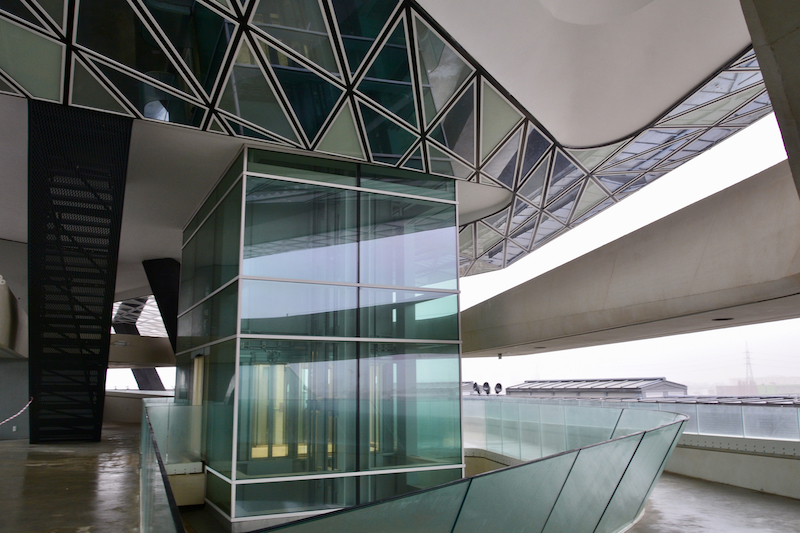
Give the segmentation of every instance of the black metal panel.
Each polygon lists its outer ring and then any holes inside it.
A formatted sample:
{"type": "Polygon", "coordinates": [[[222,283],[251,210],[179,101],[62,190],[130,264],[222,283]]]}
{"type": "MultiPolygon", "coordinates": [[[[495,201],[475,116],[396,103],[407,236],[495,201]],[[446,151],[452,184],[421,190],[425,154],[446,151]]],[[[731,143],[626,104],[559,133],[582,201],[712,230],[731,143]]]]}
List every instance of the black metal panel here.
{"type": "Polygon", "coordinates": [[[174,352],[177,351],[177,334],[180,274],[180,263],[172,258],[146,260],[142,262],[152,291],[158,306],[174,352]]]}
{"type": "Polygon", "coordinates": [[[100,440],[120,230],[132,119],[32,100],[29,104],[29,191],[28,202],[29,276],[30,393],[34,400],[30,411],[31,442],[100,440]]]}
{"type": "Polygon", "coordinates": [[[136,379],[139,390],[162,391],[166,390],[157,372],[156,368],[153,367],[149,368],[135,368],[131,369],[135,379],[136,379]]]}

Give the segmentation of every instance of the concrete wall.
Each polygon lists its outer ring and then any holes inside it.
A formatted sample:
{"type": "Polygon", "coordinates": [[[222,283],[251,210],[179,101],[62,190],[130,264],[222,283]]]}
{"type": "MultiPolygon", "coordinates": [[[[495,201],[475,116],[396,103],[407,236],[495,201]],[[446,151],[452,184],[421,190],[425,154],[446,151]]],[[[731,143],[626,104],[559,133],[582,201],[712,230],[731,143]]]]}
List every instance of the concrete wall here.
{"type": "Polygon", "coordinates": [[[103,418],[103,422],[133,423],[137,424],[141,423],[142,417],[142,398],[165,397],[170,397],[174,394],[170,391],[159,394],[157,392],[131,391],[106,391],[103,418]]]}
{"type": "MultiPolygon", "coordinates": [[[[28,360],[0,359],[0,422],[15,414],[27,404],[29,400],[28,375],[28,360]]],[[[22,415],[0,426],[0,440],[23,439],[28,439],[30,434],[28,410],[26,410],[22,415]]]]}

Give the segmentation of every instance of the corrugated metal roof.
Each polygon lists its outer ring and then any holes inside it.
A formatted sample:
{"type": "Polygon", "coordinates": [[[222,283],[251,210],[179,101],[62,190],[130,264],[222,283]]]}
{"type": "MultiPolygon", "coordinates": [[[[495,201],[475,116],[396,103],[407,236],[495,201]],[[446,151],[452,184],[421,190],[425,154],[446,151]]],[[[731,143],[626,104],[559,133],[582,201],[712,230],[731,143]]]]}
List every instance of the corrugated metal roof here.
{"type": "Polygon", "coordinates": [[[585,390],[611,390],[615,389],[634,390],[648,388],[658,385],[672,385],[680,387],[686,387],[683,385],[668,381],[663,377],[655,377],[653,378],[628,378],[561,380],[536,380],[526,381],[521,384],[507,387],[507,391],[511,392],[515,391],[532,390],[549,390],[553,389],[564,390],[576,389],[585,390]]]}

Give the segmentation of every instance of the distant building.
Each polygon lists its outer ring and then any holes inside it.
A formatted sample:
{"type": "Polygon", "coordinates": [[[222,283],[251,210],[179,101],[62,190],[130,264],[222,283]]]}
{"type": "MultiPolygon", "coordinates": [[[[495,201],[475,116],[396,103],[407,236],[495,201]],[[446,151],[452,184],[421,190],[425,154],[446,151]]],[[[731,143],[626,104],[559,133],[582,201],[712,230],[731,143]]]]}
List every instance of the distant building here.
{"type": "Polygon", "coordinates": [[[595,379],[567,380],[542,380],[526,381],[522,384],[508,387],[505,393],[511,396],[520,396],[550,398],[604,398],[608,397],[619,398],[651,398],[687,395],[687,386],[669,381],[662,377],[656,378],[628,378],[599,380],[595,379]]]}

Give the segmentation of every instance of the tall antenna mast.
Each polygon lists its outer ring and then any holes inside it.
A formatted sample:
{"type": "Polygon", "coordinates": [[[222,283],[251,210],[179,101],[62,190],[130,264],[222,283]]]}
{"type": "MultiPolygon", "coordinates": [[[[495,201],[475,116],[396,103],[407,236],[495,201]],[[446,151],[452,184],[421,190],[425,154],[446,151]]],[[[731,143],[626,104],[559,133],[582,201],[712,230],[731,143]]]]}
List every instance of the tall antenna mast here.
{"type": "Polygon", "coordinates": [[[746,341],[746,378],[745,382],[746,390],[748,395],[757,395],[758,393],[757,386],[754,377],[752,369],[751,360],[748,343],[746,341]]]}

